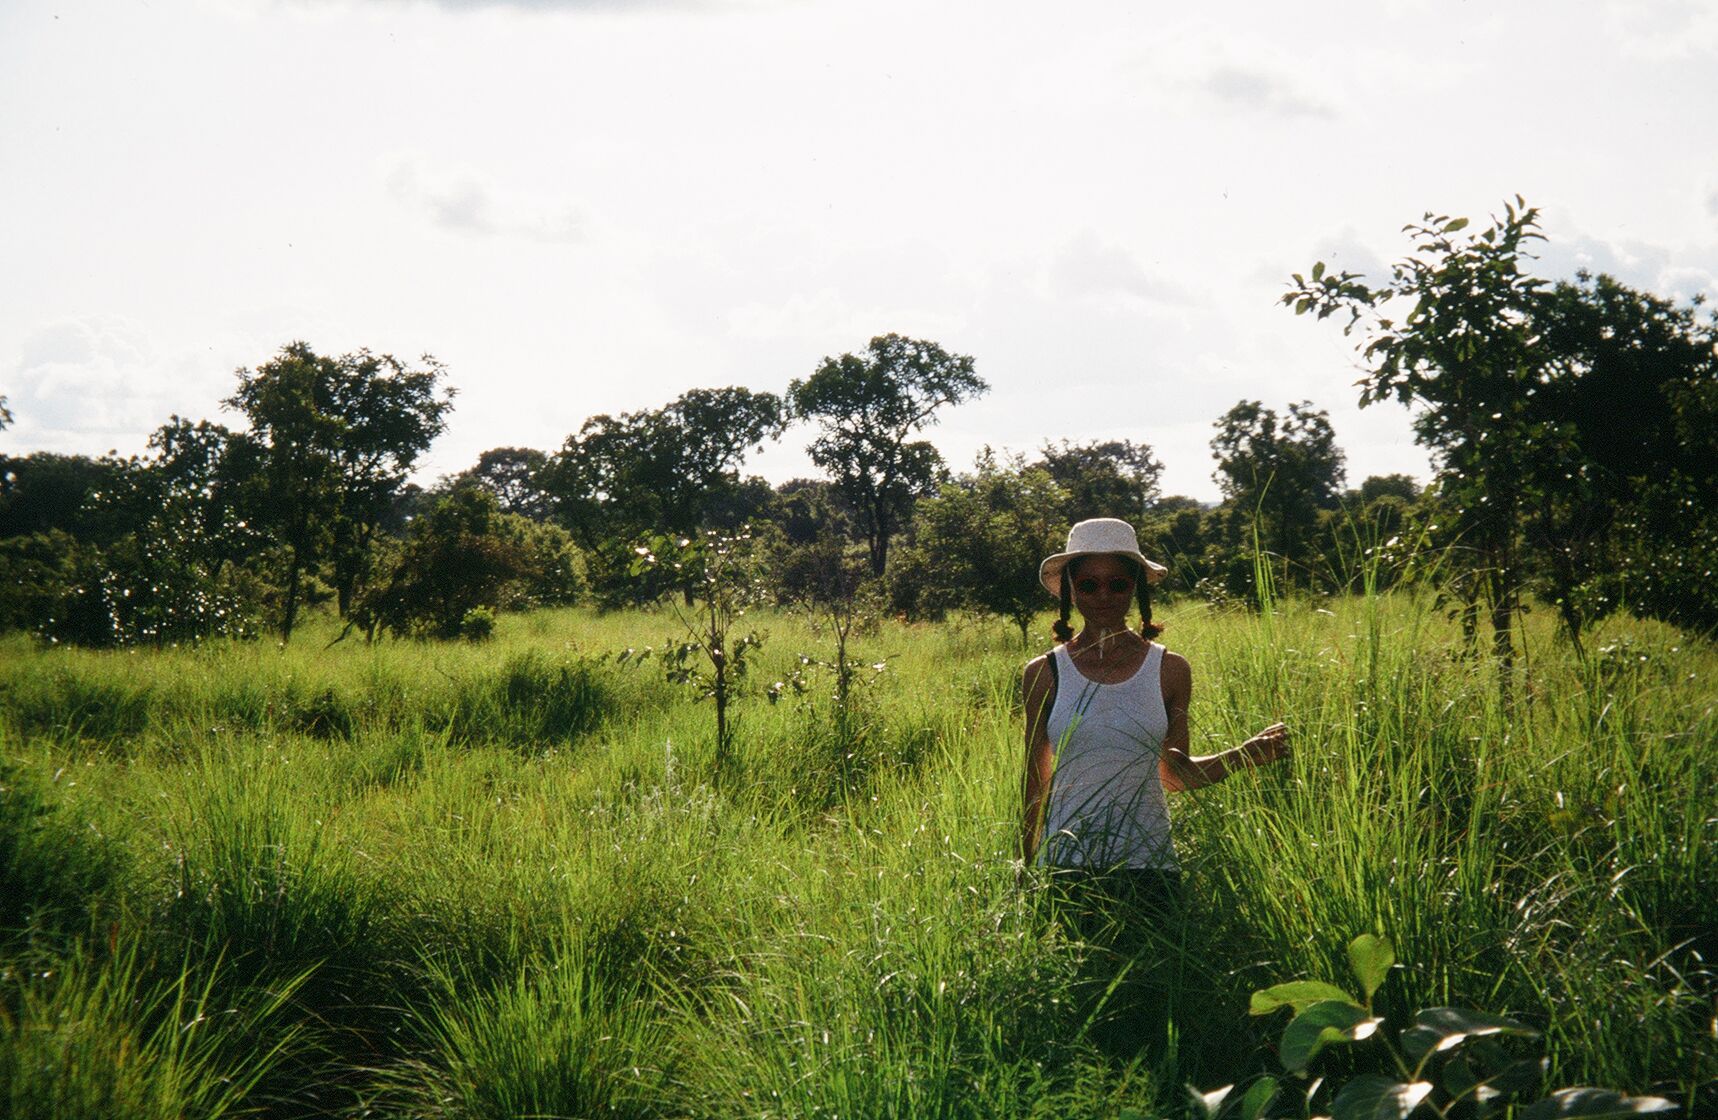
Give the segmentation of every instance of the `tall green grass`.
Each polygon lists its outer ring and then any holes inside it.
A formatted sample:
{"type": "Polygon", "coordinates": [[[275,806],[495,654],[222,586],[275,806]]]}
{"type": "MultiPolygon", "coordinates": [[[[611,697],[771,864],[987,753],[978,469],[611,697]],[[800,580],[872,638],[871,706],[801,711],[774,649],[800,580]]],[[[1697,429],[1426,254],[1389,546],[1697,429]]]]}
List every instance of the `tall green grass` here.
{"type": "Polygon", "coordinates": [[[1712,1010],[1718,914],[1718,653],[1663,627],[1613,619],[1577,658],[1535,614],[1516,704],[1503,709],[1490,665],[1465,657],[1459,632],[1429,601],[1403,593],[1324,601],[1269,598],[1252,612],[1168,604],[1166,641],[1195,667],[1194,749],[1216,751],[1281,718],[1295,735],[1293,762],[1172,799],[1189,901],[1178,919],[1147,926],[1139,913],[1070,913],[1054,890],[1016,866],[1021,766],[1018,633],[1006,624],[883,625],[850,652],[885,668],[839,712],[827,679],[769,705],[763,689],[829,652],[802,619],[775,615],[737,715],[736,763],[715,776],[711,712],[645,665],[617,665],[606,654],[668,636],[660,616],[562,611],[503,618],[491,644],[337,643],[309,627],[302,642],[108,654],[0,643],[1,1100],[29,1114],[223,1115],[254,1108],[279,1115],[1044,1116],[1181,1113],[1185,1081],[1210,1087],[1273,1068],[1268,1036],[1245,1012],[1251,989],[1291,977],[1341,975],[1343,946],[1358,931],[1388,932],[1402,962],[1378,997],[1388,1016],[1443,1002],[1509,1013],[1545,1030],[1553,1084],[1597,1083],[1718,1108],[1712,1010]],[[163,1023],[198,1023],[169,1040],[163,1023]]]}

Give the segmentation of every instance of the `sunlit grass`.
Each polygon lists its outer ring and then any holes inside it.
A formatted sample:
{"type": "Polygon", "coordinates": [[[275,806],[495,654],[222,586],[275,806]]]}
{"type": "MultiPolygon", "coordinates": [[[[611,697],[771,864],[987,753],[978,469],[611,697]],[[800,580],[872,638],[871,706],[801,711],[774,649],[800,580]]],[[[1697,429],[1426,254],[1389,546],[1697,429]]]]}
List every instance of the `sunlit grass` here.
{"type": "Polygon", "coordinates": [[[1403,962],[1379,996],[1389,1014],[1446,1002],[1510,1013],[1545,1029],[1554,1079],[1683,1097],[1718,1079],[1712,1020],[1718,903],[1718,654],[1663,627],[1613,619],[1577,659],[1535,614],[1515,708],[1500,707],[1490,665],[1463,657],[1457,628],[1423,600],[1397,596],[1273,604],[1262,615],[1167,604],[1165,641],[1195,666],[1194,750],[1215,751],[1280,718],[1294,730],[1293,763],[1172,800],[1190,902],[1181,921],[1145,934],[1138,962],[1085,943],[1033,875],[1018,883],[1019,635],[1008,623],[884,624],[854,640],[867,669],[850,713],[835,712],[831,678],[800,660],[830,657],[830,643],[798,616],[765,612],[752,621],[769,633],[737,703],[737,762],[715,775],[711,709],[662,679],[658,664],[617,665],[610,654],[675,637],[670,616],[574,610],[502,617],[489,644],[338,641],[331,623],[314,622],[287,649],[265,642],[141,653],[35,649],[17,638],[0,643],[0,870],[5,879],[0,1101],[179,1101],[173,1114],[214,1115],[245,1104],[292,1114],[624,1114],[703,1117],[1100,1115],[1182,1109],[1182,1081],[1215,1086],[1272,1067],[1264,1032],[1245,1015],[1250,990],[1281,978],[1342,975],[1342,946],[1358,931],[1388,932],[1403,962]],[[40,1047],[107,1038],[154,1046],[173,1003],[254,1009],[213,1023],[217,1047],[181,1061],[168,1089],[112,1082],[95,1057],[45,1066],[40,1047]],[[1107,990],[1118,973],[1162,1004],[1144,1050],[1120,1055],[1105,1030],[1131,989],[1107,990]],[[765,688],[800,669],[809,689],[767,704],[765,688]],[[53,987],[22,979],[46,971],[77,978],[53,987]]]}

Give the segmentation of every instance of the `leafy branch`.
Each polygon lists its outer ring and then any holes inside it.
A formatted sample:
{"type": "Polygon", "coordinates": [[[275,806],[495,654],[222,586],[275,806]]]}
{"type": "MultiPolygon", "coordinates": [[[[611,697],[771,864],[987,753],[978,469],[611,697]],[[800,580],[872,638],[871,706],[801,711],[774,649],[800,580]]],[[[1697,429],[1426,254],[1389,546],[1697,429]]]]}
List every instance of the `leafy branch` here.
{"type": "Polygon", "coordinates": [[[1542,1084],[1547,1066],[1544,1059],[1514,1055],[1501,1041],[1506,1038],[1536,1039],[1539,1032],[1514,1020],[1487,1012],[1437,1006],[1417,1012],[1410,1026],[1393,1037],[1372,1002],[1396,961],[1389,939],[1367,934],[1354,938],[1347,951],[1351,973],[1362,995],[1358,998],[1337,985],[1317,980],[1295,980],[1254,991],[1249,1011],[1257,1017],[1288,1009],[1293,1014],[1280,1036],[1278,1054],[1286,1072],[1304,1083],[1304,1087],[1266,1075],[1239,1089],[1233,1085],[1192,1095],[1196,1113],[1210,1120],[1259,1120],[1264,1117],[1315,1116],[1315,1102],[1327,1101],[1331,1120],[1407,1120],[1412,1116],[1483,1119],[1513,1107],[1516,1120],[1601,1120],[1675,1111],[1672,1102],[1653,1096],[1633,1097],[1607,1089],[1580,1087],[1560,1090],[1530,1104],[1525,1103],[1542,1084]],[[1376,1058],[1377,1068],[1352,1075],[1338,1086],[1332,1078],[1312,1076],[1314,1062],[1332,1047],[1356,1047],[1355,1059],[1376,1058]]]}

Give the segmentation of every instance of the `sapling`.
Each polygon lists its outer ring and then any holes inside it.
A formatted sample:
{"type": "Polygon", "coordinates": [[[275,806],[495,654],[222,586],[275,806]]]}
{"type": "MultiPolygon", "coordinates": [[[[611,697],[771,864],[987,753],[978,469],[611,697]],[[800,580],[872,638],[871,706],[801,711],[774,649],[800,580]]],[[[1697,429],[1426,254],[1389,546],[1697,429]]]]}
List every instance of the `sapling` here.
{"type": "Polygon", "coordinates": [[[716,732],[716,771],[721,774],[729,760],[734,734],[727,712],[738,680],[746,671],[748,654],[762,646],[765,635],[757,631],[735,633],[740,621],[761,596],[750,534],[744,528],[732,534],[707,532],[695,537],[655,536],[635,548],[630,572],[636,579],[663,569],[673,573],[677,585],[688,591],[687,602],[670,600],[670,606],[686,634],[683,641],[671,642],[659,650],[624,651],[618,659],[639,661],[654,655],[661,660],[668,681],[692,687],[699,698],[714,700],[716,732]]]}

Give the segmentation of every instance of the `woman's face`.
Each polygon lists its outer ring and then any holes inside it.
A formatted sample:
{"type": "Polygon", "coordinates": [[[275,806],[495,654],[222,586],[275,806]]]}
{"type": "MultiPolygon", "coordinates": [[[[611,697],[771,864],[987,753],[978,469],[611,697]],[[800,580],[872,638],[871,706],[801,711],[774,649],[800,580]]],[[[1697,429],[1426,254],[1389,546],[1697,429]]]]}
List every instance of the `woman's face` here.
{"type": "Polygon", "coordinates": [[[1078,558],[1070,564],[1069,571],[1072,583],[1073,603],[1088,625],[1118,629],[1124,628],[1126,616],[1134,600],[1137,571],[1131,562],[1113,555],[1100,554],[1078,558]]]}

